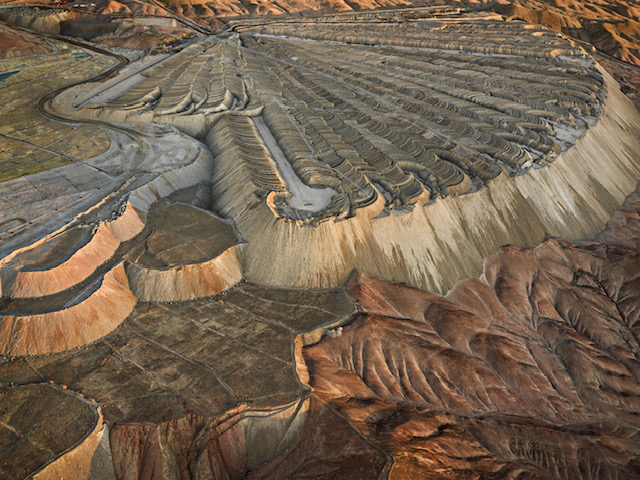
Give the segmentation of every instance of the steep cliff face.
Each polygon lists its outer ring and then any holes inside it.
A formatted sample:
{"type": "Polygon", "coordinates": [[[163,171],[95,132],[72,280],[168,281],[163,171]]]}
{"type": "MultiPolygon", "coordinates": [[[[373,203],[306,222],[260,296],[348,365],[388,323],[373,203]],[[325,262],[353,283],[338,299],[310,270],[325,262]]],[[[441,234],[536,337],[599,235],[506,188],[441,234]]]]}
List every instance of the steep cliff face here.
{"type": "Polygon", "coordinates": [[[364,311],[339,333],[303,350],[316,399],[302,435],[289,452],[273,464],[253,472],[251,478],[330,478],[334,472],[345,472],[344,478],[371,478],[385,471],[392,478],[518,478],[522,479],[637,478],[640,473],[638,437],[640,433],[640,328],[638,302],[640,295],[640,190],[619,209],[597,242],[578,244],[552,238],[529,250],[506,246],[485,261],[483,276],[458,283],[446,297],[358,274],[351,279],[348,290],[364,311]]]}

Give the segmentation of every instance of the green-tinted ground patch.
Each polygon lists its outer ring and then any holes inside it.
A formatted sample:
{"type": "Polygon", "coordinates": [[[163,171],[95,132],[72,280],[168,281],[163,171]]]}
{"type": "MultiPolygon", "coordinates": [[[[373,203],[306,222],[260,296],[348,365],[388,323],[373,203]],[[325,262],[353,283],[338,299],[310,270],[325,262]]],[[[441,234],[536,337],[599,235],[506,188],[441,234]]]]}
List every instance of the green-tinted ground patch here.
{"type": "Polygon", "coordinates": [[[0,182],[48,170],[79,160],[86,160],[104,152],[109,148],[110,140],[103,128],[97,125],[72,126],[48,119],[38,112],[37,106],[40,99],[51,92],[93,76],[113,65],[113,59],[68,46],[61,42],[54,42],[58,53],[36,56],[31,58],[0,61],[0,137],[0,182]]]}

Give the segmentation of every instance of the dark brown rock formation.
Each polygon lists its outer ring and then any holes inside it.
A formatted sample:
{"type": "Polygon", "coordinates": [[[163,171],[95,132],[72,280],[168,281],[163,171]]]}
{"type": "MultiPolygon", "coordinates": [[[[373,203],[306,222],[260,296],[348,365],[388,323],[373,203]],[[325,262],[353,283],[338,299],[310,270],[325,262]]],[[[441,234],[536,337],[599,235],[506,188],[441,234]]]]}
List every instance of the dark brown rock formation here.
{"type": "Polygon", "coordinates": [[[50,53],[54,50],[51,45],[45,43],[36,37],[27,33],[13,29],[7,26],[0,24],[0,60],[5,59],[30,56],[50,53]]]}
{"type": "Polygon", "coordinates": [[[373,478],[386,469],[392,479],[491,478],[546,479],[602,478],[621,479],[640,478],[640,344],[639,300],[640,296],[640,191],[621,207],[597,242],[576,245],[560,239],[550,239],[527,251],[507,246],[486,260],[482,278],[462,281],[445,297],[358,274],[350,282],[349,289],[364,311],[336,335],[304,350],[311,385],[318,398],[298,443],[275,463],[254,472],[252,478],[373,478]],[[351,445],[360,443],[358,458],[371,457],[364,463],[375,472],[361,470],[351,445]]]}
{"type": "Polygon", "coordinates": [[[593,1],[542,0],[518,0],[488,3],[488,8],[496,12],[544,25],[578,39],[589,43],[601,50],[631,64],[640,65],[640,24],[639,20],[640,10],[636,2],[630,1],[603,2],[593,1]]]}

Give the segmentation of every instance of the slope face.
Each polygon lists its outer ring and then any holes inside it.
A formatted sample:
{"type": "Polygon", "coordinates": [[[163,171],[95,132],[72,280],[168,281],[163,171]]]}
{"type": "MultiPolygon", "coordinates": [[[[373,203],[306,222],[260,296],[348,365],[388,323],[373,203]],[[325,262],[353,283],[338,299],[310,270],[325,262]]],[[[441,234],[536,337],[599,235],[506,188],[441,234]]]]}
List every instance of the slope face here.
{"type": "Polygon", "coordinates": [[[51,53],[54,50],[52,46],[27,33],[14,30],[4,25],[0,25],[0,60],[5,59],[21,57],[28,57],[36,55],[51,53]]]}
{"type": "Polygon", "coordinates": [[[412,20],[394,20],[377,13],[280,20],[243,20],[231,25],[238,34],[224,35],[213,42],[198,42],[144,72],[144,80],[111,102],[86,106],[78,114],[114,121],[169,123],[205,141],[217,159],[212,182],[214,207],[234,221],[246,245],[241,247],[241,262],[246,278],[268,284],[314,288],[342,285],[352,269],[442,292],[467,275],[479,275],[482,259],[503,244],[534,245],[548,234],[577,239],[595,235],[634,186],[639,171],[635,138],[640,130],[640,119],[616,87],[577,46],[549,30],[520,22],[506,22],[497,16],[464,14],[452,9],[414,9],[412,20]],[[615,144],[604,139],[621,136],[615,144]]]}
{"type": "Polygon", "coordinates": [[[387,474],[390,479],[494,478],[509,479],[637,478],[640,473],[638,437],[640,426],[640,326],[638,310],[640,264],[639,191],[617,213],[599,242],[576,245],[561,239],[551,239],[527,251],[508,246],[486,260],[483,277],[462,281],[445,297],[358,274],[349,283],[349,292],[364,310],[353,322],[304,351],[311,384],[319,401],[312,407],[303,433],[290,451],[275,462],[254,472],[249,478],[330,478],[326,471],[339,472],[340,478],[363,479],[387,474]]]}
{"type": "Polygon", "coordinates": [[[570,35],[574,38],[590,43],[606,53],[631,64],[640,65],[640,51],[638,47],[640,40],[640,9],[636,2],[617,1],[613,2],[590,1],[584,2],[576,2],[560,0],[533,0],[523,1],[519,0],[510,3],[487,5],[487,8],[497,12],[541,24],[570,35]]]}

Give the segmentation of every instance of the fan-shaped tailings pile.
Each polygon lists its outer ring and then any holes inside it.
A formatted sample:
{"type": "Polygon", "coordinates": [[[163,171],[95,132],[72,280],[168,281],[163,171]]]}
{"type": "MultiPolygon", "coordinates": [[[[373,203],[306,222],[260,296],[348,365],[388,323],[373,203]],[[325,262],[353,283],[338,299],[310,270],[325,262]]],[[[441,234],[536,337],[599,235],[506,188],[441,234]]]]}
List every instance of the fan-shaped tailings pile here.
{"type": "Polygon", "coordinates": [[[308,22],[245,21],[234,28],[240,33],[190,47],[147,72],[148,79],[113,102],[83,110],[89,114],[119,120],[168,122],[206,141],[216,157],[213,185],[214,203],[219,212],[233,219],[246,244],[239,248],[245,277],[264,283],[305,287],[342,285],[351,269],[443,292],[461,278],[479,274],[483,258],[505,243],[532,246],[549,234],[575,239],[594,236],[634,186],[640,174],[637,137],[640,132],[640,118],[612,81],[580,48],[550,30],[520,22],[506,22],[490,17],[444,13],[435,18],[412,21],[348,21],[337,17],[308,22]]]}

